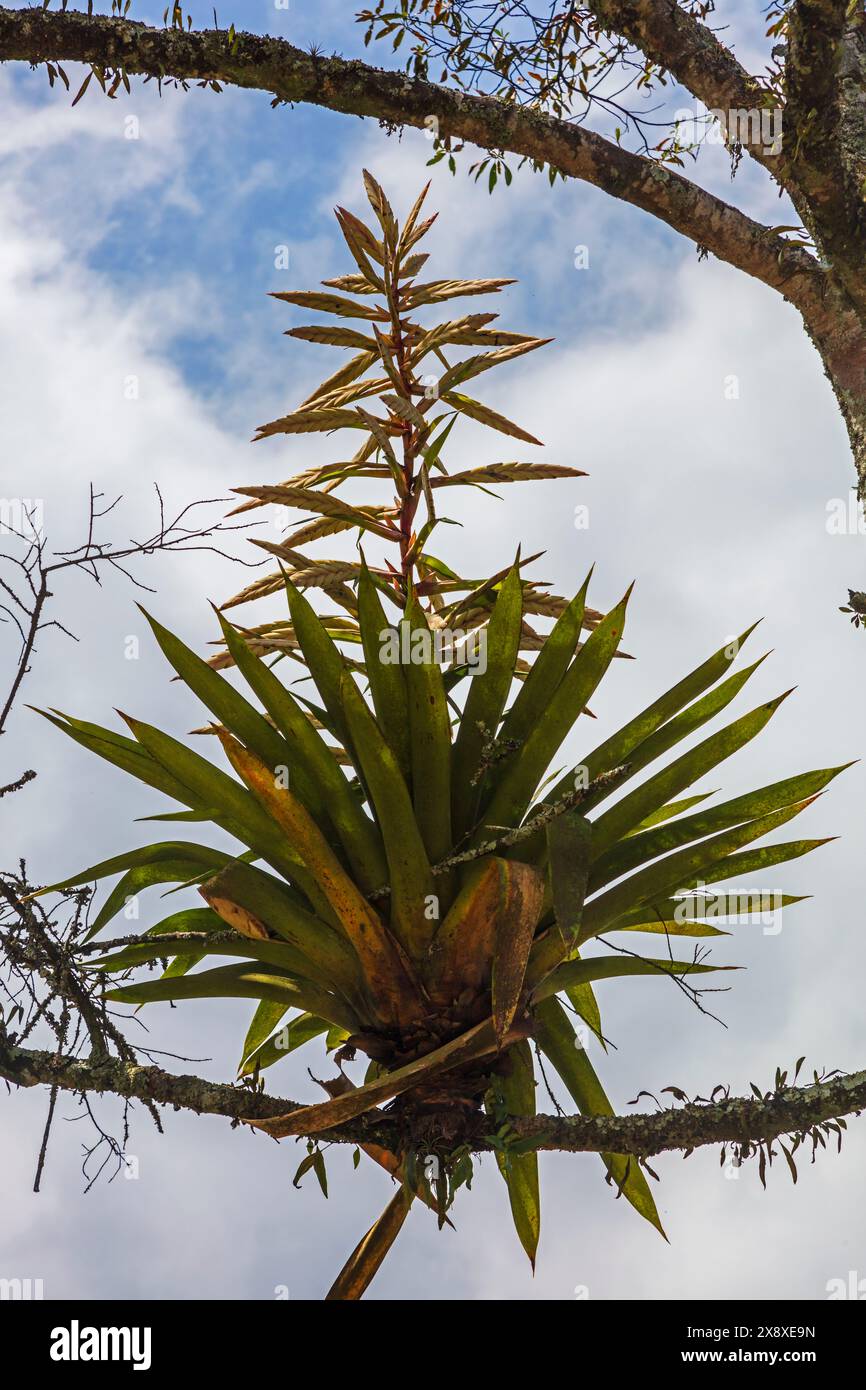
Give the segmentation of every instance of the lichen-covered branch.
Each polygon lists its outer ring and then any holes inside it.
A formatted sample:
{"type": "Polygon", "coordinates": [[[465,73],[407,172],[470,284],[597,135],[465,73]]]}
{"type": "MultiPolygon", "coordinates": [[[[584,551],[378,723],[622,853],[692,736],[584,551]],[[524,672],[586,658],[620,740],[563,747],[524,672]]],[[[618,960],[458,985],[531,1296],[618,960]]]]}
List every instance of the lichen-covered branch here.
{"type": "Polygon", "coordinates": [[[866,1109],[866,1070],[828,1078],[807,1086],[785,1088],[762,1097],[736,1097],[705,1103],[692,1103],[643,1115],[538,1117],[514,1123],[521,1135],[538,1134],[540,1150],[577,1151],[611,1151],[647,1157],[670,1150],[689,1150],[710,1145],[744,1145],[770,1142],[782,1136],[805,1132],[828,1121],[838,1120],[866,1109]]]}
{"type": "Polygon", "coordinates": [[[866,172],[866,115],[863,98],[866,87],[866,40],[862,14],[854,14],[844,0],[796,0],[789,12],[786,75],[787,99],[785,145],[785,161],[795,201],[825,255],[861,315],[866,314],[866,287],[863,276],[863,249],[866,238],[866,208],[862,197],[866,172]]]}
{"type": "MultiPolygon", "coordinates": [[[[577,1152],[615,1152],[645,1157],[671,1150],[688,1150],[707,1145],[765,1143],[866,1109],[866,1070],[852,1074],[835,1076],[804,1087],[788,1087],[761,1098],[729,1098],[709,1103],[693,1103],[653,1113],[618,1116],[537,1116],[511,1122],[517,1138],[536,1137],[539,1150],[577,1152]]],[[[271,1096],[253,1088],[213,1082],[191,1075],[175,1075],[156,1067],[108,1057],[90,1061],[14,1046],[0,1029],[0,1077],[11,1085],[23,1087],[48,1086],[77,1094],[106,1093],[200,1114],[216,1114],[238,1122],[273,1118],[298,1108],[299,1102],[271,1096]]],[[[316,1136],[322,1142],[393,1145],[399,1118],[386,1112],[376,1112],[316,1136]]],[[[467,1116],[464,1140],[477,1152],[487,1149],[483,1117],[467,1116]]]]}
{"type": "Polygon", "coordinates": [[[510,152],[550,166],[648,212],[710,252],[779,291],[805,313],[820,304],[824,274],[813,256],[676,172],[629,151],[581,126],[487,96],[472,94],[363,63],[307,53],[280,39],[218,30],[187,32],[109,17],[0,7],[0,61],[81,62],[115,73],[225,84],[269,92],[280,101],[314,103],[343,113],[372,117],[389,124],[427,128],[434,117],[440,139],[455,137],[482,148],[510,152]]]}

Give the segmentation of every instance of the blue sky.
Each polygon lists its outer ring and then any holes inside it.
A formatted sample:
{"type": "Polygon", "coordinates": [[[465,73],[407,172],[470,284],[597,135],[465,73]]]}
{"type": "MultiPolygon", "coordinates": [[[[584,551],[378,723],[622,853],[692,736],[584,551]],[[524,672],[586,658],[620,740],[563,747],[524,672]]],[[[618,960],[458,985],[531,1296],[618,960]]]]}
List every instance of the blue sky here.
{"type": "MultiPolygon", "coordinates": [[[[497,303],[504,324],[556,337],[552,347],[502,371],[484,396],[546,440],[546,457],[587,469],[589,478],[465,504],[448,547],[470,542],[479,569],[499,567],[521,543],[548,552],[538,571],[571,593],[596,561],[595,604],[606,608],[637,578],[626,643],[638,661],[617,664],[596,714],[610,730],[758,615],[766,615],[753,654],[774,647],[741,711],[795,683],[799,688],[761,739],[712,782],[730,792],[861,755],[863,640],[836,610],[849,584],[863,583],[862,537],[827,532],[827,503],[848,497],[853,474],[829,387],[793,311],[764,287],[696,253],[657,222],[588,188],[521,175],[491,198],[482,186],[425,167],[431,148],[419,132],[389,137],[374,124],[306,107],[274,110],[259,94],[156,93],[152,86],[109,104],[93,89],[73,111],[40,73],[0,69],[0,277],[3,495],[44,498],[47,531],[59,545],[79,536],[89,482],[123,498],[113,535],[151,528],[155,479],[172,504],[286,476],[328,446],[248,442],[256,424],[288,409],[334,366],[332,355],[280,336],[297,319],[267,291],[308,287],[345,267],[331,210],[338,201],[363,212],[360,167],[368,165],[403,213],[430,172],[440,220],[429,241],[436,275],[514,275],[519,281],[497,303]],[[124,378],[139,376],[140,400],[123,399],[124,378]],[[589,506],[589,530],[574,529],[574,506],[589,506]],[[574,246],[589,247],[589,270],[574,269],[574,246]],[[289,272],[273,267],[279,245],[289,246],[289,272]],[[139,117],[140,139],[123,138],[127,116],[139,117]]],[[[78,1167],[83,1124],[57,1126],[42,1196],[29,1193],[46,1098],[3,1096],[0,1275],[45,1278],[47,1296],[270,1297],[285,1283],[294,1298],[317,1297],[388,1196],[387,1178],[332,1156],[330,1201],[289,1181],[302,1154],[215,1121],[168,1115],[163,1138],[139,1115],[130,1146],[141,1176],[83,1193],[78,1167]]],[[[776,1173],[765,1195],[752,1169],[728,1180],[711,1153],[659,1161],[668,1247],[613,1198],[592,1156],[544,1160],[545,1228],[534,1282],[509,1227],[501,1182],[489,1163],[455,1213],[458,1231],[439,1234],[425,1212],[414,1213],[371,1293],[377,1297],[571,1299],[585,1285],[591,1297],[823,1297],[827,1281],[864,1267],[864,1222],[855,1195],[865,1142],[855,1127],[840,1158],[823,1156],[794,1189],[776,1173]]],[[[600,992],[615,1052],[599,1065],[616,1105],[672,1082],[699,1093],[724,1080],[741,1090],[806,1052],[810,1065],[856,1068],[863,1060],[859,975],[864,963],[858,889],[864,844],[862,768],[856,767],[802,821],[803,835],[842,833],[842,839],[785,872],[784,889],[814,893],[777,937],[744,928],[719,957],[748,966],[720,1007],[727,1029],[703,1019],[675,993],[626,982],[600,992]]],[[[9,858],[24,852],[43,882],[147,839],[135,817],[160,809],[152,797],[69,746],[22,707],[1,751],[4,781],[31,763],[41,776],[3,810],[9,858]]],[[[97,590],[73,575],[56,603],[81,640],[45,635],[27,698],[107,722],[115,704],[180,733],[198,717],[190,700],[169,683],[122,579],[97,590]],[[124,659],[127,636],[141,637],[140,660],[124,659]]],[[[225,598],[246,576],[209,554],[143,566],[151,608],[199,648],[213,636],[206,598],[225,598]]],[[[151,1012],[154,1045],[200,1058],[208,1076],[230,1078],[248,1009],[203,1005],[151,1012]]],[[[345,6],[293,0],[289,15],[252,2],[219,18],[349,54],[359,46],[345,6]]],[[[723,156],[710,150],[704,178],[767,221],[790,221],[769,188],[745,168],[732,188],[723,156]]],[[[315,1098],[305,1067],[321,1062],[312,1049],[273,1071],[273,1087],[289,1097],[315,1098]]],[[[454,465],[506,457],[470,426],[455,443],[454,465]]],[[[136,17],[158,19],[164,6],[135,4],[136,17]]]]}

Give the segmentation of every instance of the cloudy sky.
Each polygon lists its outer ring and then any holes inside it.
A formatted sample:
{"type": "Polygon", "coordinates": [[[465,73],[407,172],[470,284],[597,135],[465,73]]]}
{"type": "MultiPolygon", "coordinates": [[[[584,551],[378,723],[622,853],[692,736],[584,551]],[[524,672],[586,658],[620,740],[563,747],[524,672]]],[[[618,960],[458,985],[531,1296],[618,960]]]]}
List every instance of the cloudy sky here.
{"type": "MultiPolygon", "coordinates": [[[[545,457],[587,469],[587,478],[465,503],[449,547],[470,544],[478,573],[506,563],[517,545],[547,552],[537,571],[571,594],[595,561],[594,604],[605,609],[636,579],[625,644],[637,661],[617,663],[594,707],[602,732],[611,730],[758,616],[753,655],[774,648],[738,705],[741,712],[795,684],[798,688],[760,739],[705,785],[730,793],[863,754],[862,686],[866,641],[837,610],[849,585],[864,587],[864,538],[827,530],[828,505],[849,499],[853,473],[830,389],[794,312],[769,290],[696,252],[649,218],[586,187],[517,174],[509,191],[425,168],[432,148],[419,132],[389,137],[376,124],[308,108],[274,110],[260,94],[135,91],[111,104],[94,90],[73,110],[39,72],[0,70],[0,370],[2,495],[43,500],[46,531],[57,548],[80,541],[90,483],[118,504],[109,533],[138,537],[155,526],[154,481],[176,509],[197,498],[225,498],[233,485],[279,480],[314,457],[307,442],[248,444],[254,426],[290,409],[335,365],[329,353],[280,336],[297,319],[267,291],[308,287],[347,268],[331,209],[339,202],[364,215],[360,168],[369,166],[403,214],[430,171],[440,220],[429,241],[436,276],[506,275],[519,280],[498,302],[503,324],[556,338],[546,350],[501,371],[483,395],[545,440],[545,457]],[[589,507],[589,527],[575,529],[578,505],[589,507]],[[274,268],[281,246],[289,247],[289,271],[274,268]],[[589,268],[575,268],[576,247],[588,248],[589,268]]],[[[138,1175],[82,1192],[81,1145],[89,1137],[72,1100],[62,1101],[41,1195],[30,1193],[47,1097],[0,1095],[0,1276],[43,1278],[47,1297],[268,1298],[285,1285],[293,1298],[320,1298],[351,1247],[388,1199],[388,1178],[331,1150],[329,1201],[309,1180],[296,1192],[290,1181],[303,1151],[214,1120],[167,1114],[163,1136],[139,1113],[129,1147],[138,1175]]],[[[725,1173],[715,1152],[659,1159],[656,1196],[670,1245],[613,1197],[596,1156],[542,1158],[543,1234],[534,1280],[510,1226],[504,1188],[490,1161],[453,1211],[456,1229],[439,1234],[428,1212],[414,1211],[369,1297],[505,1299],[783,1297],[822,1299],[829,1279],[866,1274],[866,1215],[859,1197],[866,1138],[855,1122],[842,1153],[802,1162],[798,1186],[775,1169],[764,1193],[753,1167],[725,1173]]],[[[672,1083],[702,1095],[720,1081],[740,1091],[805,1053],[808,1067],[862,1067],[864,769],[856,765],[799,821],[797,834],[841,837],[765,886],[812,894],[774,935],[747,925],[716,949],[718,960],[748,967],[716,1002],[721,1024],[700,1015],[665,982],[614,981],[598,989],[612,1051],[597,1064],[615,1106],[672,1083]]],[[[35,765],[39,779],[2,806],[5,861],[24,855],[43,883],[154,837],[136,818],[162,809],[159,799],[64,740],[21,706],[1,750],[0,783],[35,765]]],[[[179,733],[201,718],[190,697],[171,684],[121,576],[99,588],[75,574],[58,589],[55,612],[78,636],[43,635],[27,699],[108,723],[115,705],[179,733]],[[138,660],[126,659],[131,635],[141,639],[138,660]]],[[[207,600],[225,598],[248,578],[237,566],[204,552],[142,565],[152,610],[200,649],[214,634],[207,600]]],[[[195,1057],[204,1075],[229,1080],[251,1009],[238,1005],[153,1006],[146,1017],[154,1047],[195,1057]]],[[[248,0],[235,23],[348,53],[359,46],[344,4],[292,0],[290,11],[248,0]]],[[[710,151],[705,179],[771,223],[792,220],[767,186],[744,167],[733,188],[723,156],[710,151]]],[[[329,1067],[313,1046],[270,1072],[270,1089],[301,1100],[321,1096],[305,1071],[329,1067]]],[[[454,435],[453,466],[512,456],[472,427],[454,435]]],[[[750,21],[739,52],[754,55],[760,30],[750,21]]],[[[0,662],[9,670],[15,643],[0,630],[0,662]]],[[[164,6],[135,3],[137,17],[158,19],[164,6]]]]}

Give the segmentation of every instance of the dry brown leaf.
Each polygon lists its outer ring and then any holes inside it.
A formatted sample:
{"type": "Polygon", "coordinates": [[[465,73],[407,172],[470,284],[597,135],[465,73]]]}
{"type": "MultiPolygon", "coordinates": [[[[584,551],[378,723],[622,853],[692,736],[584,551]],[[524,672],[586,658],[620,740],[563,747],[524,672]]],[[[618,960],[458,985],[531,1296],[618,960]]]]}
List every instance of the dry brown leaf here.
{"type": "Polygon", "coordinates": [[[491,989],[494,1027],[500,1048],[515,1017],[522,994],[527,963],[542,905],[545,887],[545,877],[530,865],[514,861],[503,861],[508,865],[500,909],[496,915],[495,939],[491,989]]]}
{"type": "MultiPolygon", "coordinates": [[[[496,1038],[491,1017],[432,1052],[349,1093],[323,1103],[303,1107],[273,1119],[243,1121],[278,1138],[299,1134],[317,1133],[343,1123],[397,1096],[444,1071],[496,1051],[496,1038]]],[[[512,1041],[525,1035],[525,1030],[515,1029],[512,1041]]]]}

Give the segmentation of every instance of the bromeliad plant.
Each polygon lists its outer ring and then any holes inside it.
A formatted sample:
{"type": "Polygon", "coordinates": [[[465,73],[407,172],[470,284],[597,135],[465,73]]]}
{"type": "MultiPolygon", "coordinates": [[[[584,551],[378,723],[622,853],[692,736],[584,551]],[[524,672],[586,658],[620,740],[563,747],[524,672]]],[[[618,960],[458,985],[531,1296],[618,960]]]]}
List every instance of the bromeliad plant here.
{"type": "MultiPolygon", "coordinates": [[[[727,708],[761,662],[731,670],[748,633],[721,648],[550,784],[548,767],[592,700],[621,643],[628,595],[603,618],[586,607],[588,579],[542,640],[526,619],[551,610],[519,560],[487,581],[467,582],[425,549],[435,524],[434,485],[462,481],[477,485],[539,474],[537,464],[496,465],[456,476],[445,473],[440,447],[460,413],[504,429],[503,418],[456,392],[457,383],[538,341],[497,334],[507,342],[455,366],[444,360],[443,348],[490,344],[477,315],[422,331],[409,317],[415,306],[479,288],[476,281],[416,286],[419,200],[401,231],[379,186],[366,178],[381,237],[341,210],[340,223],[360,271],[337,284],[372,301],[295,295],[289,301],[369,319],[373,339],[342,329],[295,329],[294,335],[358,348],[355,361],[300,410],[260,432],[363,428],[364,444],[352,463],[317,469],[291,484],[240,491],[317,512],[314,536],[352,527],[397,547],[398,563],[316,562],[281,544],[289,623],[241,632],[219,613],[225,654],[208,664],[152,618],[156,639],[176,674],[206,707],[234,775],[153,726],[128,717],[131,737],[56,712],[46,716],[80,743],[181,804],[167,819],[213,823],[239,842],[236,854],[182,840],[152,845],[90,867],[67,884],[122,875],[93,922],[93,937],[143,888],[170,883],[197,886],[205,905],[172,913],[133,942],[103,956],[96,967],[115,974],[169,959],[162,977],[115,986],[108,997],[125,1003],[235,997],[256,1001],[239,1071],[253,1080],[288,1052],[320,1036],[341,1062],[362,1052],[370,1061],[363,1085],[338,1072],[327,1100],[257,1124],[272,1135],[308,1137],[306,1167],[322,1167],[317,1138],[388,1103],[395,1145],[364,1148],[400,1182],[390,1205],[351,1255],[329,1296],[360,1298],[417,1198],[437,1210],[441,1225],[479,1147],[492,1149],[506,1184],[518,1237],[534,1263],[540,1224],[537,1152],[514,1138],[510,1120],[535,1113],[535,1056],[544,1054],[582,1114],[613,1113],[581,1039],[587,1028],[605,1045],[593,982],[634,975],[688,984],[712,969],[699,944],[719,934],[699,885],[716,885],[802,855],[823,841],[756,843],[797,816],[841,769],[806,772],[711,807],[689,788],[763,729],[785,696],[760,705],[682,752],[682,744],[727,708]],[[483,636],[487,662],[443,661],[431,637],[458,620],[483,636]],[[360,474],[393,482],[392,509],[335,501],[337,485],[360,474]],[[318,698],[294,692],[264,657],[270,651],[303,663],[318,698]],[[427,350],[441,355],[438,391],[423,394],[416,374],[427,350]],[[338,620],[317,614],[302,590],[316,584],[343,609],[338,620]],[[375,416],[355,402],[384,389],[385,415],[375,416]],[[375,358],[389,380],[352,385],[375,358]],[[214,667],[234,664],[247,694],[214,667]],[[637,945],[646,935],[664,943],[644,956],[637,945]],[[698,941],[677,960],[675,947],[698,941]]],[[[609,1181],[649,1222],[661,1227],[643,1167],[619,1154],[604,1154],[609,1181]]],[[[269,577],[247,599],[277,584],[269,577]]]]}

